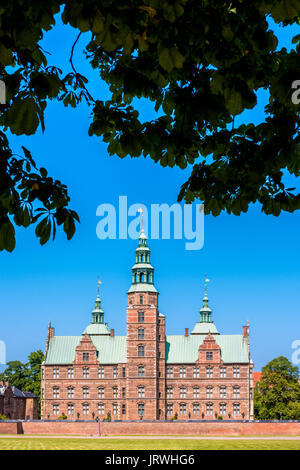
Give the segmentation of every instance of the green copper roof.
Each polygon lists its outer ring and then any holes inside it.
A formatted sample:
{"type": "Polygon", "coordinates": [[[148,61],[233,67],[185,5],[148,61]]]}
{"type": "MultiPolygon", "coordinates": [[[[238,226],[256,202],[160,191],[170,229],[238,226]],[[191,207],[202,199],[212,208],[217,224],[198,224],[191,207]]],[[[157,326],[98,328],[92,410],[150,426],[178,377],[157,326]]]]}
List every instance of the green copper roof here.
{"type": "Polygon", "coordinates": [[[110,329],[106,325],[99,323],[91,323],[85,328],[84,333],[86,333],[89,335],[109,335],[110,333],[110,329]]]}
{"type": "MultiPolygon", "coordinates": [[[[126,357],[126,336],[91,336],[92,341],[98,352],[98,359],[101,364],[117,364],[124,361],[126,357]]],[[[55,336],[50,339],[47,355],[45,362],[46,365],[72,364],[75,358],[75,354],[76,346],[78,346],[82,337],[80,336],[55,336]]]]}
{"type": "Polygon", "coordinates": [[[153,284],[143,283],[134,283],[136,284],[132,284],[128,291],[128,293],[135,292],[153,292],[157,293],[157,291],[153,284]]]}
{"type": "Polygon", "coordinates": [[[218,331],[214,323],[212,322],[197,322],[195,325],[194,329],[192,330],[191,334],[208,334],[209,331],[212,334],[218,334],[218,331]]]}
{"type": "MultiPolygon", "coordinates": [[[[198,358],[198,350],[204,339],[204,335],[199,336],[195,335],[187,337],[183,335],[170,335],[166,337],[166,361],[168,364],[195,363],[198,358]]],[[[126,361],[126,336],[109,336],[91,336],[92,341],[98,352],[98,356],[100,364],[118,364],[126,361]]],[[[72,364],[75,358],[75,351],[76,347],[80,342],[82,336],[56,336],[51,338],[45,363],[47,365],[72,364]]],[[[248,346],[242,335],[215,335],[215,339],[217,343],[221,348],[221,357],[225,363],[248,363],[248,346]]]]}
{"type": "MultiPolygon", "coordinates": [[[[173,335],[169,336],[166,336],[166,362],[174,364],[177,363],[194,363],[198,358],[198,350],[203,341],[205,336],[199,336],[195,335],[191,336],[177,335],[173,335]]],[[[246,341],[244,341],[242,335],[216,335],[214,338],[221,349],[221,357],[224,363],[249,363],[248,354],[248,346],[246,341]]]]}

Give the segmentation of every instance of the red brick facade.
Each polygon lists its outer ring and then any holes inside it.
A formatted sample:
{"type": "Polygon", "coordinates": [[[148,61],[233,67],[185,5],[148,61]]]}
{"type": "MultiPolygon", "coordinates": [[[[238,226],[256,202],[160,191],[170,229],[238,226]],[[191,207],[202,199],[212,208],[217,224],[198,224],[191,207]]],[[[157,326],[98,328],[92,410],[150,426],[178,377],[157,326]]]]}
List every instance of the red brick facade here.
{"type": "MultiPolygon", "coordinates": [[[[241,342],[248,352],[243,362],[224,362],[221,348],[217,343],[215,334],[208,333],[199,335],[198,357],[192,362],[173,363],[166,359],[168,346],[166,342],[165,317],[158,311],[158,292],[153,288],[148,290],[140,283],[143,274],[138,273],[137,288],[128,292],[126,354],[124,360],[114,364],[102,363],[92,339],[92,335],[84,334],[76,348],[75,357],[71,363],[44,363],[42,367],[42,419],[55,419],[63,413],[70,419],[103,419],[110,415],[112,420],[135,420],[141,418],[145,420],[164,420],[176,417],[180,419],[216,419],[220,418],[233,420],[253,419],[253,364],[250,360],[248,326],[244,327],[241,342]]],[[[149,262],[150,258],[148,254],[146,260],[149,264],[138,264],[134,266],[149,266],[149,271],[153,269],[149,262]]],[[[54,329],[50,327],[47,345],[54,336],[54,329]]],[[[184,338],[189,339],[188,330],[184,338]]],[[[115,338],[113,329],[110,335],[115,338]]]]}

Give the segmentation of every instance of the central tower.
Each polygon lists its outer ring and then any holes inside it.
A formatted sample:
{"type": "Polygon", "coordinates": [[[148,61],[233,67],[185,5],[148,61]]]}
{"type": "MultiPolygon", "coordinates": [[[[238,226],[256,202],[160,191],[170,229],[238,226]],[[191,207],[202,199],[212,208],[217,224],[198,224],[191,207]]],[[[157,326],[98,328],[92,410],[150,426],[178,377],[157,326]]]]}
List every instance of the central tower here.
{"type": "Polygon", "coordinates": [[[135,263],[132,269],[132,283],[128,292],[127,325],[127,419],[159,419],[165,417],[164,404],[160,399],[164,394],[165,332],[165,317],[158,312],[158,292],[154,285],[154,269],[150,263],[150,250],[147,244],[147,237],[142,229],[139,239],[135,263]]]}

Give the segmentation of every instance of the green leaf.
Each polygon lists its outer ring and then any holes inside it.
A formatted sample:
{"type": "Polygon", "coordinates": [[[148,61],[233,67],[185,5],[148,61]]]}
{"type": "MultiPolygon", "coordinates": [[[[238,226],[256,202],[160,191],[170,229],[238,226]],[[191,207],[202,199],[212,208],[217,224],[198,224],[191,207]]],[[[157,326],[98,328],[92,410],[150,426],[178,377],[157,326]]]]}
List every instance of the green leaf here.
{"type": "Polygon", "coordinates": [[[8,112],[8,120],[11,132],[17,135],[25,134],[27,135],[34,134],[39,124],[38,112],[36,104],[33,98],[27,98],[22,100],[18,99],[16,100],[11,107],[8,112]]]}
{"type": "Polygon", "coordinates": [[[230,113],[230,114],[235,115],[236,115],[242,112],[243,108],[242,98],[240,93],[235,90],[231,88],[226,88],[224,93],[225,103],[226,107],[230,113]]]}
{"type": "Polygon", "coordinates": [[[12,223],[10,221],[3,223],[0,226],[0,251],[5,250],[9,251],[7,252],[11,252],[14,250],[15,246],[15,230],[12,223]]]}

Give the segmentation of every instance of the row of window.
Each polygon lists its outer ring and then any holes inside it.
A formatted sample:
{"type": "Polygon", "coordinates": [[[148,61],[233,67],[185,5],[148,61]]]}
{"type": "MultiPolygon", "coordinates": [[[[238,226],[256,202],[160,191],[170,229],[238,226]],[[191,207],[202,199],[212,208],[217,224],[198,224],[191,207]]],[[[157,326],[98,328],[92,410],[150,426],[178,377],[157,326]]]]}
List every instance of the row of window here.
{"type": "MultiPolygon", "coordinates": [[[[219,398],[227,398],[227,394],[228,390],[229,387],[222,386],[217,389],[219,393],[219,398]]],[[[237,399],[240,398],[240,387],[238,386],[233,386],[232,389],[233,393],[232,394],[233,399],[237,399]]],[[[207,386],[206,389],[206,398],[214,398],[213,387],[211,386],[207,386]]],[[[187,388],[183,386],[179,387],[179,397],[182,398],[186,398],[187,394],[187,388]]],[[[167,399],[172,399],[173,397],[173,391],[174,393],[173,387],[167,387],[166,392],[167,399]]],[[[193,387],[193,398],[199,398],[200,396],[200,390],[198,386],[194,386],[196,387],[193,387]]]]}
{"type": "MultiPolygon", "coordinates": [[[[213,416],[215,412],[221,415],[226,415],[228,407],[226,403],[220,403],[218,407],[211,403],[206,403],[205,407],[207,416],[213,416]]],[[[187,409],[187,403],[179,403],[179,415],[186,415],[187,409]]],[[[240,416],[240,403],[234,403],[232,408],[233,412],[233,416],[240,416]]],[[[172,403],[168,403],[166,408],[168,416],[173,416],[174,412],[174,406],[172,403]]],[[[200,403],[193,403],[193,415],[200,415],[200,403]]]]}
{"type": "MultiPolygon", "coordinates": [[[[86,366],[85,366],[81,369],[82,371],[82,378],[88,379],[90,376],[90,368],[86,366]]],[[[74,369],[73,367],[69,367],[67,371],[67,378],[70,379],[74,379],[74,369]]],[[[117,366],[114,366],[112,370],[112,376],[115,380],[119,377],[118,368],[117,366]]],[[[105,375],[104,368],[105,367],[99,367],[98,370],[98,378],[103,379],[105,375]]],[[[53,378],[58,380],[59,376],[59,367],[54,367],[53,370],[53,378]]],[[[122,369],[122,377],[125,378],[126,376],[126,369],[124,366],[122,369]]],[[[42,379],[44,379],[44,369],[42,369],[42,379]]]]}
{"type": "MultiPolygon", "coordinates": [[[[224,378],[228,377],[227,376],[227,367],[223,366],[219,367],[220,368],[215,368],[211,366],[207,366],[206,369],[206,378],[211,378],[215,375],[213,371],[219,369],[219,377],[224,378]]],[[[187,367],[183,366],[179,368],[179,377],[182,378],[186,378],[187,376],[187,367]]],[[[233,377],[236,378],[240,378],[240,367],[238,366],[234,366],[232,367],[233,377]]],[[[169,378],[173,378],[174,376],[174,368],[168,366],[166,369],[166,377],[169,378]]],[[[193,367],[193,378],[200,378],[200,367],[193,367]]]]}
{"type": "MultiPolygon", "coordinates": [[[[206,367],[206,378],[211,378],[216,376],[216,370],[220,370],[218,376],[222,378],[227,378],[227,367],[223,366],[218,368],[210,366],[206,367]]],[[[175,368],[168,366],[166,369],[166,378],[174,378],[175,368]]],[[[240,366],[233,366],[232,369],[233,378],[240,378],[240,366]]],[[[90,374],[90,368],[85,365],[82,369],[82,378],[89,378],[90,374]]],[[[187,368],[184,366],[179,368],[179,378],[187,378],[187,368]]],[[[200,367],[193,367],[193,378],[200,378],[200,367]]],[[[105,376],[105,371],[104,367],[98,367],[98,378],[103,379],[105,376]]],[[[70,379],[74,379],[74,368],[69,366],[67,373],[67,377],[70,379]]],[[[138,376],[145,376],[145,367],[142,365],[138,365],[138,376]]],[[[145,352],[144,345],[138,345],[138,356],[143,357],[145,352]]],[[[53,367],[53,379],[59,379],[59,367],[53,367]]],[[[118,372],[118,367],[114,365],[112,372],[113,378],[117,379],[119,375],[118,372]]],[[[126,378],[126,369],[124,366],[122,369],[122,377],[126,378]]],[[[42,369],[42,377],[44,380],[44,369],[42,369]]]]}
{"type": "MultiPolygon", "coordinates": [[[[219,405],[215,405],[215,407],[213,403],[205,403],[206,416],[212,416],[216,413],[223,416],[226,415],[228,407],[226,403],[219,403],[219,405]]],[[[84,417],[90,414],[90,403],[82,403],[82,413],[84,417]]],[[[240,403],[234,403],[232,407],[232,412],[233,416],[240,416],[240,403]]],[[[179,414],[183,416],[187,414],[187,403],[179,403],[179,414]]],[[[67,413],[70,417],[74,415],[75,406],[72,402],[67,405],[67,413]]],[[[166,410],[168,416],[174,416],[174,405],[168,402],[166,410]]],[[[97,406],[98,415],[105,415],[105,404],[100,402],[97,406]]],[[[200,415],[200,403],[193,403],[192,408],[194,415],[200,415]]],[[[52,404],[52,411],[53,415],[60,415],[60,404],[52,404]]],[[[145,412],[145,403],[138,403],[138,414],[142,416],[145,412]]],[[[112,403],[112,412],[114,416],[118,415],[119,407],[117,403],[112,403]]],[[[121,408],[121,412],[124,416],[126,413],[126,406],[124,403],[121,408]]]]}
{"type": "MultiPolygon", "coordinates": [[[[218,388],[219,394],[219,398],[227,399],[227,387],[222,386],[218,388]]],[[[232,398],[236,399],[240,398],[240,386],[233,386],[232,391],[233,391],[232,398]]],[[[82,387],[82,398],[87,400],[90,396],[90,387],[82,387]]],[[[213,387],[208,385],[206,388],[206,398],[210,399],[214,398],[213,387]]],[[[137,386],[137,394],[140,399],[145,397],[145,386],[137,386]]],[[[187,388],[182,385],[179,389],[179,398],[187,398],[187,388]]],[[[70,399],[75,398],[74,387],[71,386],[67,388],[67,397],[70,399]]],[[[166,391],[166,395],[167,399],[173,399],[174,391],[173,387],[167,387],[166,391]]],[[[60,398],[60,387],[53,387],[53,398],[56,399],[60,398]]],[[[105,387],[98,387],[98,398],[105,398],[105,387]]],[[[199,387],[193,387],[193,398],[200,398],[200,391],[199,387]]],[[[112,394],[113,398],[118,398],[118,387],[112,387],[112,394]]],[[[126,389],[123,387],[121,391],[123,399],[126,395],[126,389]]]]}

